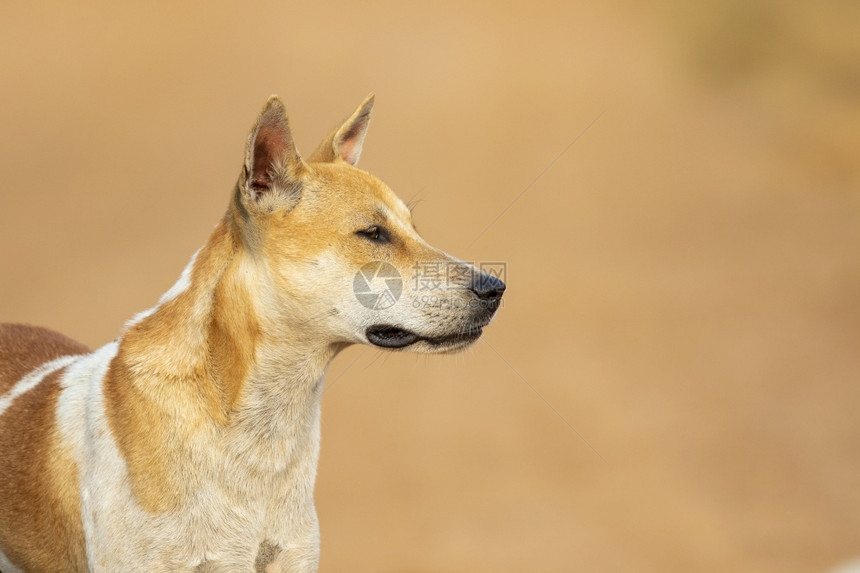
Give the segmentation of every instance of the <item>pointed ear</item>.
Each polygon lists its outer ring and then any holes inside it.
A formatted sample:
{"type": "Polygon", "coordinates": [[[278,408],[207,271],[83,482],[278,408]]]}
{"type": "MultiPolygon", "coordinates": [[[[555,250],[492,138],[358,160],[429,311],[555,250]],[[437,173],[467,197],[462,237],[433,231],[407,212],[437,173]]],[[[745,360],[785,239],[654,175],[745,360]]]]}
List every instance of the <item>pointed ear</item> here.
{"type": "Polygon", "coordinates": [[[370,120],[370,114],[373,106],[375,95],[370,93],[349,119],[327,137],[323,141],[310,157],[309,162],[332,162],[338,160],[342,160],[352,165],[357,165],[360,157],[364,140],[370,120]]]}
{"type": "Polygon", "coordinates": [[[297,202],[301,191],[300,178],[304,163],[294,144],[284,106],[277,96],[271,96],[267,102],[248,138],[245,156],[245,167],[243,175],[243,186],[249,198],[256,201],[268,196],[269,201],[282,198],[297,202]]]}

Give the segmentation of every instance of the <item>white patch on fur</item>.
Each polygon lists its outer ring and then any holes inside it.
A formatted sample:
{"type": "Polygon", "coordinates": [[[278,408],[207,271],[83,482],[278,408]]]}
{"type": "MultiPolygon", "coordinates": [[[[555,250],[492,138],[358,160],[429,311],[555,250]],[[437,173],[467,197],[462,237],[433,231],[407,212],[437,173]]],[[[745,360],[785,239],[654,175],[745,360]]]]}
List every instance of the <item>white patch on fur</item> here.
{"type": "Polygon", "coordinates": [[[61,443],[66,446],[79,468],[84,467],[85,443],[87,420],[86,404],[90,381],[95,375],[103,378],[112,359],[116,356],[118,349],[118,342],[114,341],[104,346],[92,353],[81,357],[68,367],[59,381],[61,392],[57,402],[56,417],[61,443]]]}
{"type": "Polygon", "coordinates": [[[199,250],[192,255],[191,259],[182,272],[179,278],[169,290],[162,295],[156,305],[146,310],[136,313],[125,325],[125,330],[129,329],[157,311],[159,307],[176,298],[190,287],[190,278],[199,250]]]}
{"type": "Polygon", "coordinates": [[[68,355],[56,359],[41,365],[20,379],[12,388],[8,393],[0,397],[0,414],[1,416],[17,397],[36,387],[47,375],[75,361],[79,356],[68,355]]]}
{"type": "MultiPolygon", "coordinates": [[[[89,418],[88,404],[94,379],[101,382],[104,378],[111,362],[118,352],[119,343],[115,341],[104,346],[69,367],[60,381],[61,393],[58,399],[56,414],[57,424],[61,442],[68,451],[78,467],[81,501],[81,515],[84,526],[87,559],[90,565],[90,571],[103,570],[93,562],[92,512],[87,510],[93,486],[91,473],[86,470],[91,467],[90,455],[88,451],[89,431],[92,424],[89,418]]],[[[105,473],[100,480],[106,484],[116,479],[116,475],[105,473]]]]}

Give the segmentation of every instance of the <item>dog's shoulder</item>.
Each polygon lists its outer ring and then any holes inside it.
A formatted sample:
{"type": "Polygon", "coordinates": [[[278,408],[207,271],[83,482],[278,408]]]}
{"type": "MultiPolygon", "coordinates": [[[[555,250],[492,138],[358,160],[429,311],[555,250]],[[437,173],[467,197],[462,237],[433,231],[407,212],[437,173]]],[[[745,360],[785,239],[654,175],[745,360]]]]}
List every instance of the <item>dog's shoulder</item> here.
{"type": "Polygon", "coordinates": [[[8,391],[17,381],[40,365],[62,356],[85,354],[91,352],[86,346],[59,333],[45,328],[21,324],[0,323],[0,396],[8,391]]]}

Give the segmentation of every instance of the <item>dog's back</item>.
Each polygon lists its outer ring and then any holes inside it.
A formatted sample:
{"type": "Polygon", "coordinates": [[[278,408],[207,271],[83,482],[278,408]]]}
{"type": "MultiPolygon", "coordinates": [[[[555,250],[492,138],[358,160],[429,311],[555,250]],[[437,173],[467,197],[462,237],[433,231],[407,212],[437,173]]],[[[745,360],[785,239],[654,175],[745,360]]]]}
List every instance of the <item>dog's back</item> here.
{"type": "Polygon", "coordinates": [[[82,527],[77,507],[69,503],[77,497],[77,473],[69,456],[57,448],[56,415],[57,398],[60,392],[59,381],[64,357],[89,353],[89,348],[58,333],[42,328],[16,324],[0,324],[0,461],[0,522],[15,527],[0,527],[0,544],[8,555],[0,554],[0,571],[14,571],[6,559],[33,571],[76,571],[86,569],[82,527]]]}
{"type": "Polygon", "coordinates": [[[0,323],[0,396],[5,396],[21,378],[42,364],[66,355],[78,355],[90,352],[87,347],[57,332],[43,328],[19,324],[0,323]]]}

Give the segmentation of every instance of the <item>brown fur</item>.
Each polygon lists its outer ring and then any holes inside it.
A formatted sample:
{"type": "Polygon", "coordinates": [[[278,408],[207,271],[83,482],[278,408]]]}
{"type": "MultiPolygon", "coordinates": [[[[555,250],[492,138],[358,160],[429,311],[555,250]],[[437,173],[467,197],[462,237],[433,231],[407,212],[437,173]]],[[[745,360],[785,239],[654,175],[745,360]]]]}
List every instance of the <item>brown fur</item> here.
{"type": "MultiPolygon", "coordinates": [[[[59,449],[55,412],[59,390],[58,381],[63,368],[45,377],[34,389],[17,398],[4,414],[3,423],[0,427],[0,451],[4,452],[0,472],[0,496],[6,501],[0,508],[0,522],[15,523],[17,527],[0,529],[0,546],[4,547],[8,557],[26,569],[33,571],[71,572],[86,569],[82,525],[79,510],[78,478],[76,468],[68,453],[59,449]]],[[[4,391],[19,379],[40,364],[64,355],[86,353],[85,347],[57,333],[34,327],[0,324],[0,346],[11,359],[0,363],[4,391]]]]}
{"type": "Polygon", "coordinates": [[[127,464],[133,489],[143,507],[155,513],[177,507],[185,497],[183,476],[178,473],[187,454],[181,449],[184,441],[199,425],[213,419],[220,424],[226,423],[246,371],[247,349],[238,350],[238,338],[246,346],[254,342],[248,331],[232,336],[235,325],[228,313],[234,309],[218,300],[218,293],[230,286],[220,284],[235,249],[234,239],[227,224],[222,221],[199,254],[191,278],[191,287],[125,333],[106,379],[104,389],[105,411],[119,448],[127,464]],[[189,344],[191,348],[179,347],[176,340],[189,344]],[[180,416],[175,414],[177,405],[183,405],[180,416]],[[203,304],[203,313],[194,306],[203,304]],[[207,345],[214,342],[211,352],[207,345]]]}
{"type": "Polygon", "coordinates": [[[44,363],[65,355],[73,355],[89,353],[89,349],[83,345],[57,332],[43,328],[20,324],[0,323],[0,349],[2,349],[4,359],[0,362],[0,395],[5,394],[25,375],[44,363]]]}
{"type": "Polygon", "coordinates": [[[226,422],[231,412],[234,411],[241,392],[243,382],[247,377],[254,359],[254,353],[261,335],[258,320],[250,310],[253,306],[250,293],[237,281],[235,269],[239,262],[234,258],[223,279],[216,288],[214,296],[212,319],[209,331],[208,343],[210,362],[207,370],[217,392],[218,407],[223,414],[222,422],[226,422]]]}
{"type": "Polygon", "coordinates": [[[265,541],[260,544],[254,565],[254,573],[267,573],[269,565],[274,561],[281,550],[279,546],[269,541],[265,541]]]}

